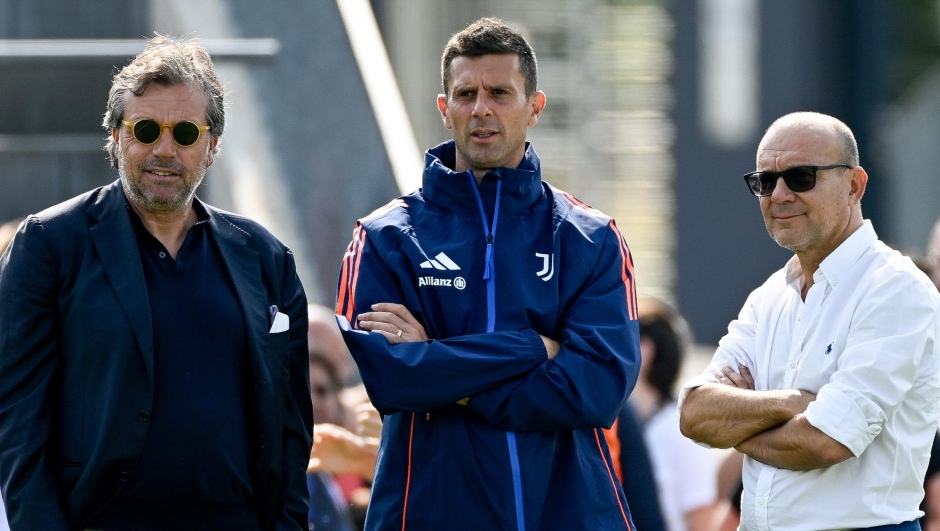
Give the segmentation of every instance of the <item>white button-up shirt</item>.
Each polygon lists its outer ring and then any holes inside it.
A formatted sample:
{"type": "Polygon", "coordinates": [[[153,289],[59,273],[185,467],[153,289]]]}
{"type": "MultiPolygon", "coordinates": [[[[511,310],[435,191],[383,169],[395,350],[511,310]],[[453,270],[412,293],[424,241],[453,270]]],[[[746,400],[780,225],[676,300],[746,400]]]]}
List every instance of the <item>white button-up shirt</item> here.
{"type": "Polygon", "coordinates": [[[715,380],[712,372],[725,366],[747,366],[754,378],[756,390],[801,389],[818,395],[804,413],[809,423],[848,448],[855,456],[830,467],[801,472],[778,468],[744,458],[741,530],[827,530],[860,528],[912,521],[923,514],[918,508],[924,494],[922,484],[940,411],[940,295],[927,277],[912,262],[880,242],[868,220],[820,264],[804,302],[801,297],[802,272],[796,256],[749,296],[737,319],[731,323],[706,371],[683,387],[682,397],[692,388],[715,380]]]}

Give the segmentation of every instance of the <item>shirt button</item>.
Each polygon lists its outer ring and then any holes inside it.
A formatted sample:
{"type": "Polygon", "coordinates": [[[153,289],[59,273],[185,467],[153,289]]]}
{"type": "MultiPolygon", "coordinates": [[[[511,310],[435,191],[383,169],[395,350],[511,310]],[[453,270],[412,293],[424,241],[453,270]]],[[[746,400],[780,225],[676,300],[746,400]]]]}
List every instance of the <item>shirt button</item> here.
{"type": "Polygon", "coordinates": [[[791,368],[796,368],[797,364],[796,362],[791,362],[790,365],[791,368]]]}
{"type": "Polygon", "coordinates": [[[832,284],[833,286],[837,286],[838,284],[838,282],[837,281],[833,281],[832,284]]]}
{"type": "Polygon", "coordinates": [[[764,499],[759,499],[758,502],[759,505],[763,506],[764,504],[764,499]]]}
{"type": "Polygon", "coordinates": [[[138,420],[143,421],[148,421],[150,417],[150,413],[146,410],[142,410],[138,412],[137,416],[138,420]]]}
{"type": "Polygon", "coordinates": [[[802,315],[799,315],[797,318],[798,321],[801,321],[802,319],[802,315]]]}
{"type": "Polygon", "coordinates": [[[166,253],[164,251],[160,251],[158,254],[158,255],[161,259],[166,257],[166,253]]]}
{"type": "Polygon", "coordinates": [[[123,472],[120,472],[119,477],[120,481],[124,482],[128,481],[129,477],[129,473],[125,471],[121,471],[123,472]]]}

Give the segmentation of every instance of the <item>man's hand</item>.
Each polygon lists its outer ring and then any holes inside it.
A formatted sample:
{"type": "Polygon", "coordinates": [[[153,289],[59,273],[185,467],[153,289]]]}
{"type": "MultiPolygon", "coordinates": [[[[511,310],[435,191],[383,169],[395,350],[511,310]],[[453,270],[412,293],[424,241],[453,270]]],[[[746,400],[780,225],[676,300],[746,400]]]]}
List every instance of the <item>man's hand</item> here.
{"type": "Polygon", "coordinates": [[[554,359],[560,350],[560,344],[559,342],[545,336],[540,335],[546,349],[548,359],[554,359]]]}
{"type": "Polygon", "coordinates": [[[374,406],[369,402],[357,405],[354,410],[355,418],[355,430],[356,434],[362,437],[369,437],[379,439],[381,435],[383,422],[381,416],[374,406]]]}
{"type": "MultiPolygon", "coordinates": [[[[686,395],[680,413],[680,429],[685,436],[713,447],[724,448],[736,446],[751,437],[786,423],[804,412],[808,404],[816,398],[812,393],[793,389],[756,391],[747,387],[754,384],[751,378],[735,374],[732,379],[730,368],[726,367],[721,372],[720,383],[709,383],[691,389],[686,395]]],[[[749,453],[740,448],[741,453],[749,453]]]]}
{"type": "Polygon", "coordinates": [[[754,390],[755,386],[753,377],[749,370],[749,368],[743,365],[739,365],[739,372],[735,372],[730,366],[726,366],[721,369],[714,372],[717,383],[748,390],[754,390]]]}
{"type": "Polygon", "coordinates": [[[390,343],[395,344],[405,342],[423,342],[429,339],[423,327],[404,305],[393,303],[378,303],[371,306],[372,311],[359,314],[358,321],[361,329],[382,334],[390,343]]]}
{"type": "Polygon", "coordinates": [[[334,474],[343,475],[347,474],[356,475],[368,480],[372,480],[379,446],[379,439],[358,436],[344,428],[331,424],[317,424],[314,429],[314,442],[308,466],[308,472],[317,471],[326,471],[334,474]]]}

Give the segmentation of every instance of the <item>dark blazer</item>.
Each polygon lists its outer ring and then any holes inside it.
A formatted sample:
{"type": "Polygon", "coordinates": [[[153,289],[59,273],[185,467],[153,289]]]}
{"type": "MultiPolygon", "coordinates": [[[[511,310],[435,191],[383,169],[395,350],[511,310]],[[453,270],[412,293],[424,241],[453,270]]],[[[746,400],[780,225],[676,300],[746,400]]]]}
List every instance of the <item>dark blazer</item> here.
{"type": "MultiPolygon", "coordinates": [[[[26,218],[0,263],[0,465],[2,489],[11,528],[54,530],[83,527],[118,494],[134,470],[144,446],[153,399],[153,331],[148,295],[136,239],[120,180],[26,218]]],[[[264,529],[306,529],[307,504],[306,469],[311,447],[312,419],[308,374],[306,297],[296,273],[293,254],[258,223],[208,206],[210,227],[244,313],[252,378],[250,412],[259,433],[252,473],[258,513],[264,529]],[[270,335],[272,304],[290,317],[289,331],[270,335]]]]}

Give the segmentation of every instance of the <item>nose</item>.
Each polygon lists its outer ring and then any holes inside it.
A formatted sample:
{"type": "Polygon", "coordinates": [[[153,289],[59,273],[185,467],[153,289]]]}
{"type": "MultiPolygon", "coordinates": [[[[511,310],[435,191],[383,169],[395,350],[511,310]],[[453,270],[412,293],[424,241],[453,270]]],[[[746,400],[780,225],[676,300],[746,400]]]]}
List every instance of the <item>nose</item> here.
{"type": "Polygon", "coordinates": [[[481,116],[485,116],[491,114],[491,111],[486,101],[486,94],[482,91],[477,94],[472,111],[472,115],[477,117],[481,116]]]}
{"type": "Polygon", "coordinates": [[[153,145],[153,152],[155,156],[169,158],[174,156],[177,147],[172,137],[172,130],[170,126],[161,126],[161,133],[158,139],[153,145]]]}
{"type": "Polygon", "coordinates": [[[796,195],[787,186],[782,176],[779,176],[770,197],[772,202],[778,202],[791,201],[796,195]]]}

